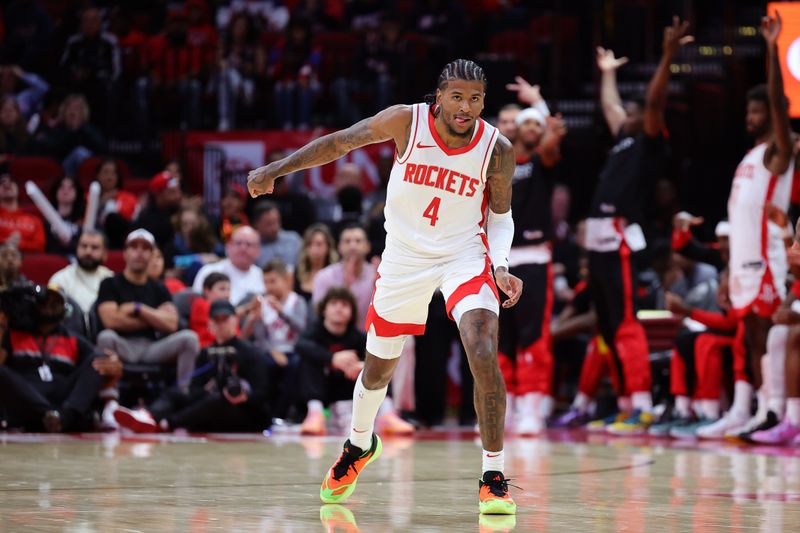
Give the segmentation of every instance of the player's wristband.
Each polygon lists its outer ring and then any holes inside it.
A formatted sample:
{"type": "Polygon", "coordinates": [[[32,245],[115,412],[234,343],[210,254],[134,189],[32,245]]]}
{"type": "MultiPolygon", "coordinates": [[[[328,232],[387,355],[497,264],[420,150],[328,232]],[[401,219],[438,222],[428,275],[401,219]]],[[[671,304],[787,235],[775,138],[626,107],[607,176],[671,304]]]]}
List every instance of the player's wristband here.
{"type": "Polygon", "coordinates": [[[514,225],[511,210],[501,214],[494,213],[490,208],[487,220],[487,238],[489,245],[489,257],[495,270],[500,267],[504,267],[508,268],[508,259],[514,235],[514,225]]]}

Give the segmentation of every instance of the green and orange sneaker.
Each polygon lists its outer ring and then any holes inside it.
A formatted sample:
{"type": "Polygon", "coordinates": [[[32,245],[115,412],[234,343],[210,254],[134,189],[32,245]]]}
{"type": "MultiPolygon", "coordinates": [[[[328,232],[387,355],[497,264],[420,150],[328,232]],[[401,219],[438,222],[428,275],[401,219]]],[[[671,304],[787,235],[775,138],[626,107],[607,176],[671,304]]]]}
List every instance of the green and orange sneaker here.
{"type": "Polygon", "coordinates": [[[516,511],[516,504],[510,496],[508,489],[508,481],[500,471],[488,471],[483,474],[483,479],[479,481],[479,506],[481,514],[515,515],[516,511]]]}
{"type": "Polygon", "coordinates": [[[331,467],[323,480],[320,491],[320,497],[323,503],[342,503],[350,496],[355,489],[358,477],[362,470],[381,455],[382,445],[380,438],[373,432],[371,448],[365,452],[350,443],[349,439],[345,442],[342,453],[336,463],[331,467]]]}

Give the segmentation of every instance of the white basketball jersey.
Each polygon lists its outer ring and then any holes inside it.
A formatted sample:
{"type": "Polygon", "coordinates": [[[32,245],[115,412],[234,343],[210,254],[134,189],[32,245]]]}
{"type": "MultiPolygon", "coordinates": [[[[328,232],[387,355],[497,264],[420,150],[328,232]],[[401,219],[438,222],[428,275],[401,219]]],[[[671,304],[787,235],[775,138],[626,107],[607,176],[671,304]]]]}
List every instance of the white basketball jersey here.
{"type": "Polygon", "coordinates": [[[783,229],[767,219],[766,204],[771,204],[786,212],[789,208],[794,168],[793,157],[787,170],[780,176],[773,175],[764,165],[764,156],[769,143],[762,143],[748,152],[737,168],[728,202],[728,216],[731,227],[730,234],[730,267],[735,270],[746,269],[759,270],[767,261],[785,254],[782,236],[783,229]]]}
{"type": "Polygon", "coordinates": [[[412,105],[412,122],[408,144],[404,153],[396,156],[388,185],[385,212],[388,249],[395,247],[415,255],[430,257],[446,257],[474,250],[486,250],[486,237],[483,229],[487,207],[486,172],[498,134],[497,129],[479,118],[476,122],[472,139],[466,147],[449,149],[438,135],[434,127],[434,119],[427,104],[412,105]]]}

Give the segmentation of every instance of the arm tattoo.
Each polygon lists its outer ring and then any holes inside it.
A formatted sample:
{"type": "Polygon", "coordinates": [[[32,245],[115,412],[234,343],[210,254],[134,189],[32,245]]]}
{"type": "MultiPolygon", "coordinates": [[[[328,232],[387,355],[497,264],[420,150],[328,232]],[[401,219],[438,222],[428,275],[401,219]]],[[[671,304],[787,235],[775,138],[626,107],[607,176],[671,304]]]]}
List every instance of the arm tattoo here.
{"type": "Polygon", "coordinates": [[[500,135],[495,144],[489,165],[487,169],[489,192],[489,204],[492,211],[499,214],[507,212],[511,207],[512,185],[512,180],[516,165],[515,155],[511,144],[504,136],[500,135]]]}
{"type": "Polygon", "coordinates": [[[367,118],[346,129],[329,134],[319,138],[302,147],[282,161],[280,168],[280,175],[285,175],[297,171],[326,164],[339,158],[351,151],[362,146],[385,140],[381,135],[371,129],[369,125],[371,118],[367,118]]]}

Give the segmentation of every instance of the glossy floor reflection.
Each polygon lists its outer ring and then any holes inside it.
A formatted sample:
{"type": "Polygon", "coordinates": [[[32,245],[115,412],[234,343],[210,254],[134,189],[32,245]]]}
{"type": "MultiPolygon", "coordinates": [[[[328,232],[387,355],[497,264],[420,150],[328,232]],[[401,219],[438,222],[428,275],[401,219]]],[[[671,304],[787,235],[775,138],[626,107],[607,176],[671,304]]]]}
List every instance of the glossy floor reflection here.
{"type": "Polygon", "coordinates": [[[175,531],[344,532],[469,531],[635,532],[800,531],[800,450],[749,449],[723,445],[677,448],[659,441],[590,438],[583,434],[553,433],[546,439],[511,439],[507,445],[507,472],[523,490],[511,489],[520,509],[516,517],[478,517],[476,500],[480,447],[470,435],[454,433],[427,433],[416,439],[384,439],[384,455],[366,470],[352,499],[344,506],[321,506],[317,495],[320,478],[340,449],[341,438],[263,437],[259,435],[121,437],[117,435],[37,436],[0,434],[0,532],[35,531],[175,531]]]}

